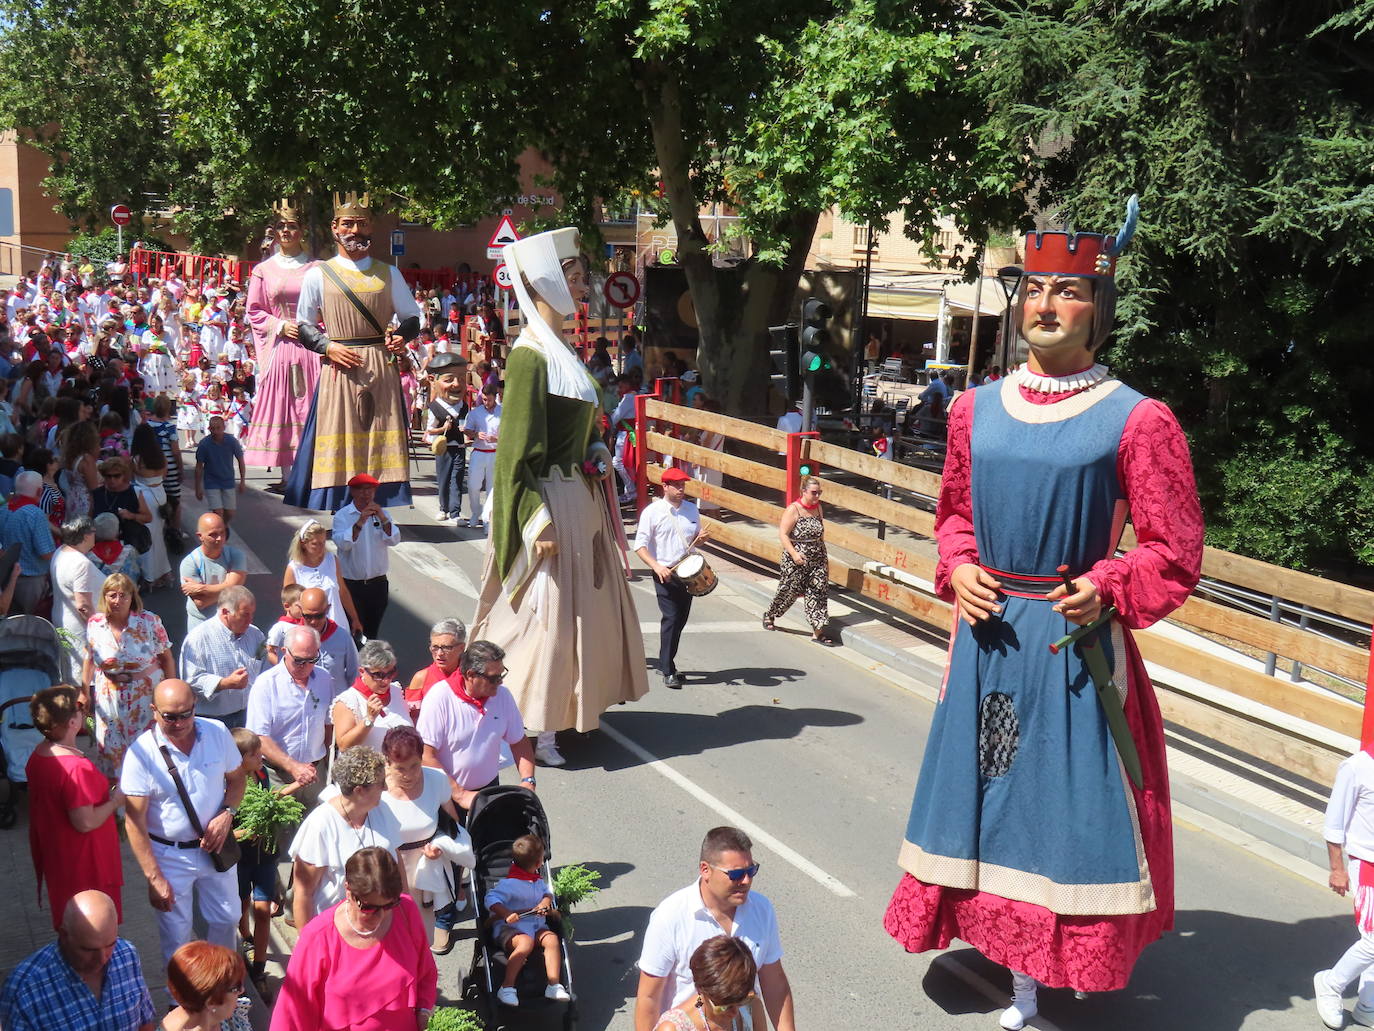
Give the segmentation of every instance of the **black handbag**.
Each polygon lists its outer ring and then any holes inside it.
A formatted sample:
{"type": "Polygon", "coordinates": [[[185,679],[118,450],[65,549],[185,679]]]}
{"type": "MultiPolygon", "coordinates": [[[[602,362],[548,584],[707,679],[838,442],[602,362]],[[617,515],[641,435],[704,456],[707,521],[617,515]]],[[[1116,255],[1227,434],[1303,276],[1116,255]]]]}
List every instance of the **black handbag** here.
{"type": "MultiPolygon", "coordinates": [[[[166,744],[161,744],[160,748],[169,773],[173,780],[192,827],[198,838],[204,838],[204,830],[166,744]]],[[[218,872],[225,872],[234,868],[240,859],[241,851],[240,843],[233,833],[231,826],[219,851],[210,854],[211,863],[218,872]]]]}

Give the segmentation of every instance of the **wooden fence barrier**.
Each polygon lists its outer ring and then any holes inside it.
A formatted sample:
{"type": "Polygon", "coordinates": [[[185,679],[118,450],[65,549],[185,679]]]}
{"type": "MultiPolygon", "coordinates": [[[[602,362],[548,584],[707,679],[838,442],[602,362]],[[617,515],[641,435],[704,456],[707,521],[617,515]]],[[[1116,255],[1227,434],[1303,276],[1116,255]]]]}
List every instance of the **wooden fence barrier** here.
{"type": "MultiPolygon", "coordinates": [[[[1161,708],[1170,723],[1319,784],[1330,784],[1337,764],[1356,743],[1374,740],[1374,649],[1332,638],[1194,595],[1162,625],[1135,633],[1136,640],[1160,687],[1161,708]],[[1289,682],[1252,667],[1237,646],[1273,654],[1365,685],[1365,705],[1313,684],[1289,682]]],[[[954,610],[926,587],[935,579],[934,515],[925,509],[832,479],[835,472],[868,479],[932,502],[939,494],[940,476],[797,434],[666,402],[668,381],[661,381],[654,395],[639,399],[636,424],[641,506],[647,503],[647,484],[660,482],[664,455],[779,494],[779,504],[741,491],[693,480],[688,493],[770,528],[767,534],[738,522],[703,519],[713,541],[772,564],[780,554],[775,528],[797,488],[780,464],[795,470],[805,462],[820,466],[828,505],[895,526],[928,543],[889,539],[828,519],[827,544],[888,570],[854,565],[830,553],[829,576],[835,584],[887,606],[947,636],[954,610]],[[768,462],[710,449],[680,438],[685,429],[720,434],[738,450],[767,453],[768,462]]],[[[1374,623],[1374,592],[1208,547],[1203,560],[1204,577],[1335,615],[1366,627],[1374,623]]],[[[1136,545],[1129,526],[1120,545],[1124,550],[1136,545]]]]}

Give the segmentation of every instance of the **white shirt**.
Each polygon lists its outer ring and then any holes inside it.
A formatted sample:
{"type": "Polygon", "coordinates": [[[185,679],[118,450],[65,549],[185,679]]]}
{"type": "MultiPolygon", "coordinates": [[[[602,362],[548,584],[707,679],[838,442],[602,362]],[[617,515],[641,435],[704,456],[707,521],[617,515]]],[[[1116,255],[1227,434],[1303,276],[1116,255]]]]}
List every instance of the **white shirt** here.
{"type": "MultiPolygon", "coordinates": [[[[396,683],[392,683],[389,698],[383,710],[362,740],[354,742],[381,751],[383,738],[390,729],[397,726],[411,726],[412,722],[404,698],[404,688],[396,683]]],[[[343,704],[360,724],[366,719],[367,701],[357,689],[350,686],[335,698],[334,706],[343,704]]]]}
{"type": "Polygon", "coordinates": [[[365,521],[355,541],[353,531],[358,518],[358,508],[350,501],[334,514],[332,526],[340,577],[349,580],[366,580],[386,575],[389,567],[389,557],[386,549],[395,546],[400,540],[399,528],[384,508],[385,520],[391,525],[389,534],[381,528],[381,521],[372,516],[365,521]]]}
{"type": "Polygon", "coordinates": [[[325,756],[325,726],[331,724],[332,680],[328,674],[316,668],[312,669],[307,685],[303,688],[292,679],[288,670],[289,656],[284,656],[281,663],[266,671],[255,680],[249,694],[246,724],[254,733],[270,737],[290,759],[300,762],[314,762],[325,756]]]}
{"type": "Polygon", "coordinates": [[[666,499],[658,498],[647,506],[639,522],[632,548],[635,552],[646,546],[650,556],[663,565],[671,567],[685,556],[700,530],[700,521],[697,506],[693,502],[684,499],[675,510],[666,499]]]}
{"type": "Polygon", "coordinates": [[[1348,757],[1340,764],[1327,808],[1323,835],[1327,842],[1343,846],[1349,855],[1368,861],[1374,861],[1374,758],[1362,750],[1348,757]]]}
{"type": "Polygon", "coordinates": [[[90,594],[89,603],[94,607],[99,589],[103,584],[105,575],[87,555],[71,548],[59,547],[54,553],[50,561],[51,576],[55,587],[54,594],[55,617],[62,627],[83,643],[86,638],[86,621],[77,612],[73,599],[74,593],[81,592],[90,594]]]}
{"type": "Polygon", "coordinates": [[[522,717],[514,698],[503,684],[483,703],[484,713],[458,698],[450,685],[445,682],[434,684],[424,697],[416,726],[425,744],[434,748],[440,765],[459,787],[470,790],[484,787],[498,776],[500,768],[500,748],[502,741],[513,745],[525,735],[522,717]]]}
{"type": "MultiPolygon", "coordinates": [[[[314,324],[320,321],[323,301],[323,272],[316,266],[310,268],[304,275],[296,311],[298,321],[314,324]]],[[[400,271],[392,267],[388,277],[392,303],[398,321],[422,314],[400,271]]],[[[344,257],[336,256],[328,260],[341,270],[356,271],[366,271],[371,267],[372,259],[368,256],[356,262],[344,257]]]]}
{"type": "Polygon", "coordinates": [[[228,729],[217,720],[195,716],[196,737],[189,756],[167,740],[156,724],[139,735],[125,754],[119,785],[126,795],[148,798],[147,829],[150,833],[177,842],[193,840],[198,836],[191,824],[159,747],[165,743],[203,828],[223,809],[226,788],[225,777],[241,767],[242,759],[228,729]]]}
{"type": "Polygon", "coordinates": [[[699,880],[685,887],[668,896],[652,912],[645,934],[639,965],[641,971],[652,976],[672,979],[671,1006],[675,1006],[697,993],[688,963],[692,954],[703,942],[723,933],[740,938],[749,949],[759,969],[782,959],[782,948],[777,920],[771,901],[752,889],[744,903],[735,909],[733,927],[723,929],[709,912],[701,898],[699,880]]]}
{"type": "MultiPolygon", "coordinates": [[[[482,432],[499,436],[499,429],[502,407],[498,404],[489,412],[484,405],[480,404],[470,410],[460,426],[465,431],[482,432]]],[[[482,440],[474,438],[472,442],[474,451],[483,453],[496,451],[496,442],[482,440]]]]}
{"type": "Polygon", "coordinates": [[[290,857],[324,869],[314,896],[316,914],[343,900],[345,885],[345,864],[353,854],[365,847],[382,847],[395,857],[401,840],[399,824],[389,808],[381,803],[366,814],[364,827],[353,828],[327,799],[339,793],[336,787],[321,792],[319,805],[304,818],[288,850],[290,857]]]}
{"type": "Polygon", "coordinates": [[[617,427],[623,422],[634,422],[636,414],[636,395],[633,391],[618,399],[611,417],[612,426],[617,427]]]}

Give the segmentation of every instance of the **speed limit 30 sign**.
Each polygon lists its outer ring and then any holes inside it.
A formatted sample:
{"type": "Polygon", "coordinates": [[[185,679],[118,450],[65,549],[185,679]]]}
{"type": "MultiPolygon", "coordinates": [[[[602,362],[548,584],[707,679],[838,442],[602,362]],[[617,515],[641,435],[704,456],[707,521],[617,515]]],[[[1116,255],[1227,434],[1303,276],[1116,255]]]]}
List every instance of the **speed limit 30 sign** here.
{"type": "Polygon", "coordinates": [[[496,266],[492,277],[494,282],[500,289],[507,290],[513,289],[512,276],[507,264],[501,263],[496,266]]]}

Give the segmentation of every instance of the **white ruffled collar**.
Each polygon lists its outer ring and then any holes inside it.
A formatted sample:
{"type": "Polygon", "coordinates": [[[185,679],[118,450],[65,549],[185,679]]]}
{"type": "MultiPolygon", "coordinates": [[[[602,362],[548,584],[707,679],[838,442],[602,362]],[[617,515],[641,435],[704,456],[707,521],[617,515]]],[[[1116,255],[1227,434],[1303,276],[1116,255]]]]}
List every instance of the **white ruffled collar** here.
{"type": "Polygon", "coordinates": [[[295,255],[287,255],[279,251],[271,256],[270,260],[279,267],[290,270],[299,268],[307,264],[312,260],[303,250],[295,255]]]}
{"type": "Polygon", "coordinates": [[[1110,376],[1109,370],[1101,364],[1094,364],[1089,369],[1063,376],[1053,376],[1034,373],[1025,365],[1020,366],[1013,375],[1018,385],[1035,392],[1047,394],[1066,393],[1084,389],[1106,381],[1110,376]]]}

